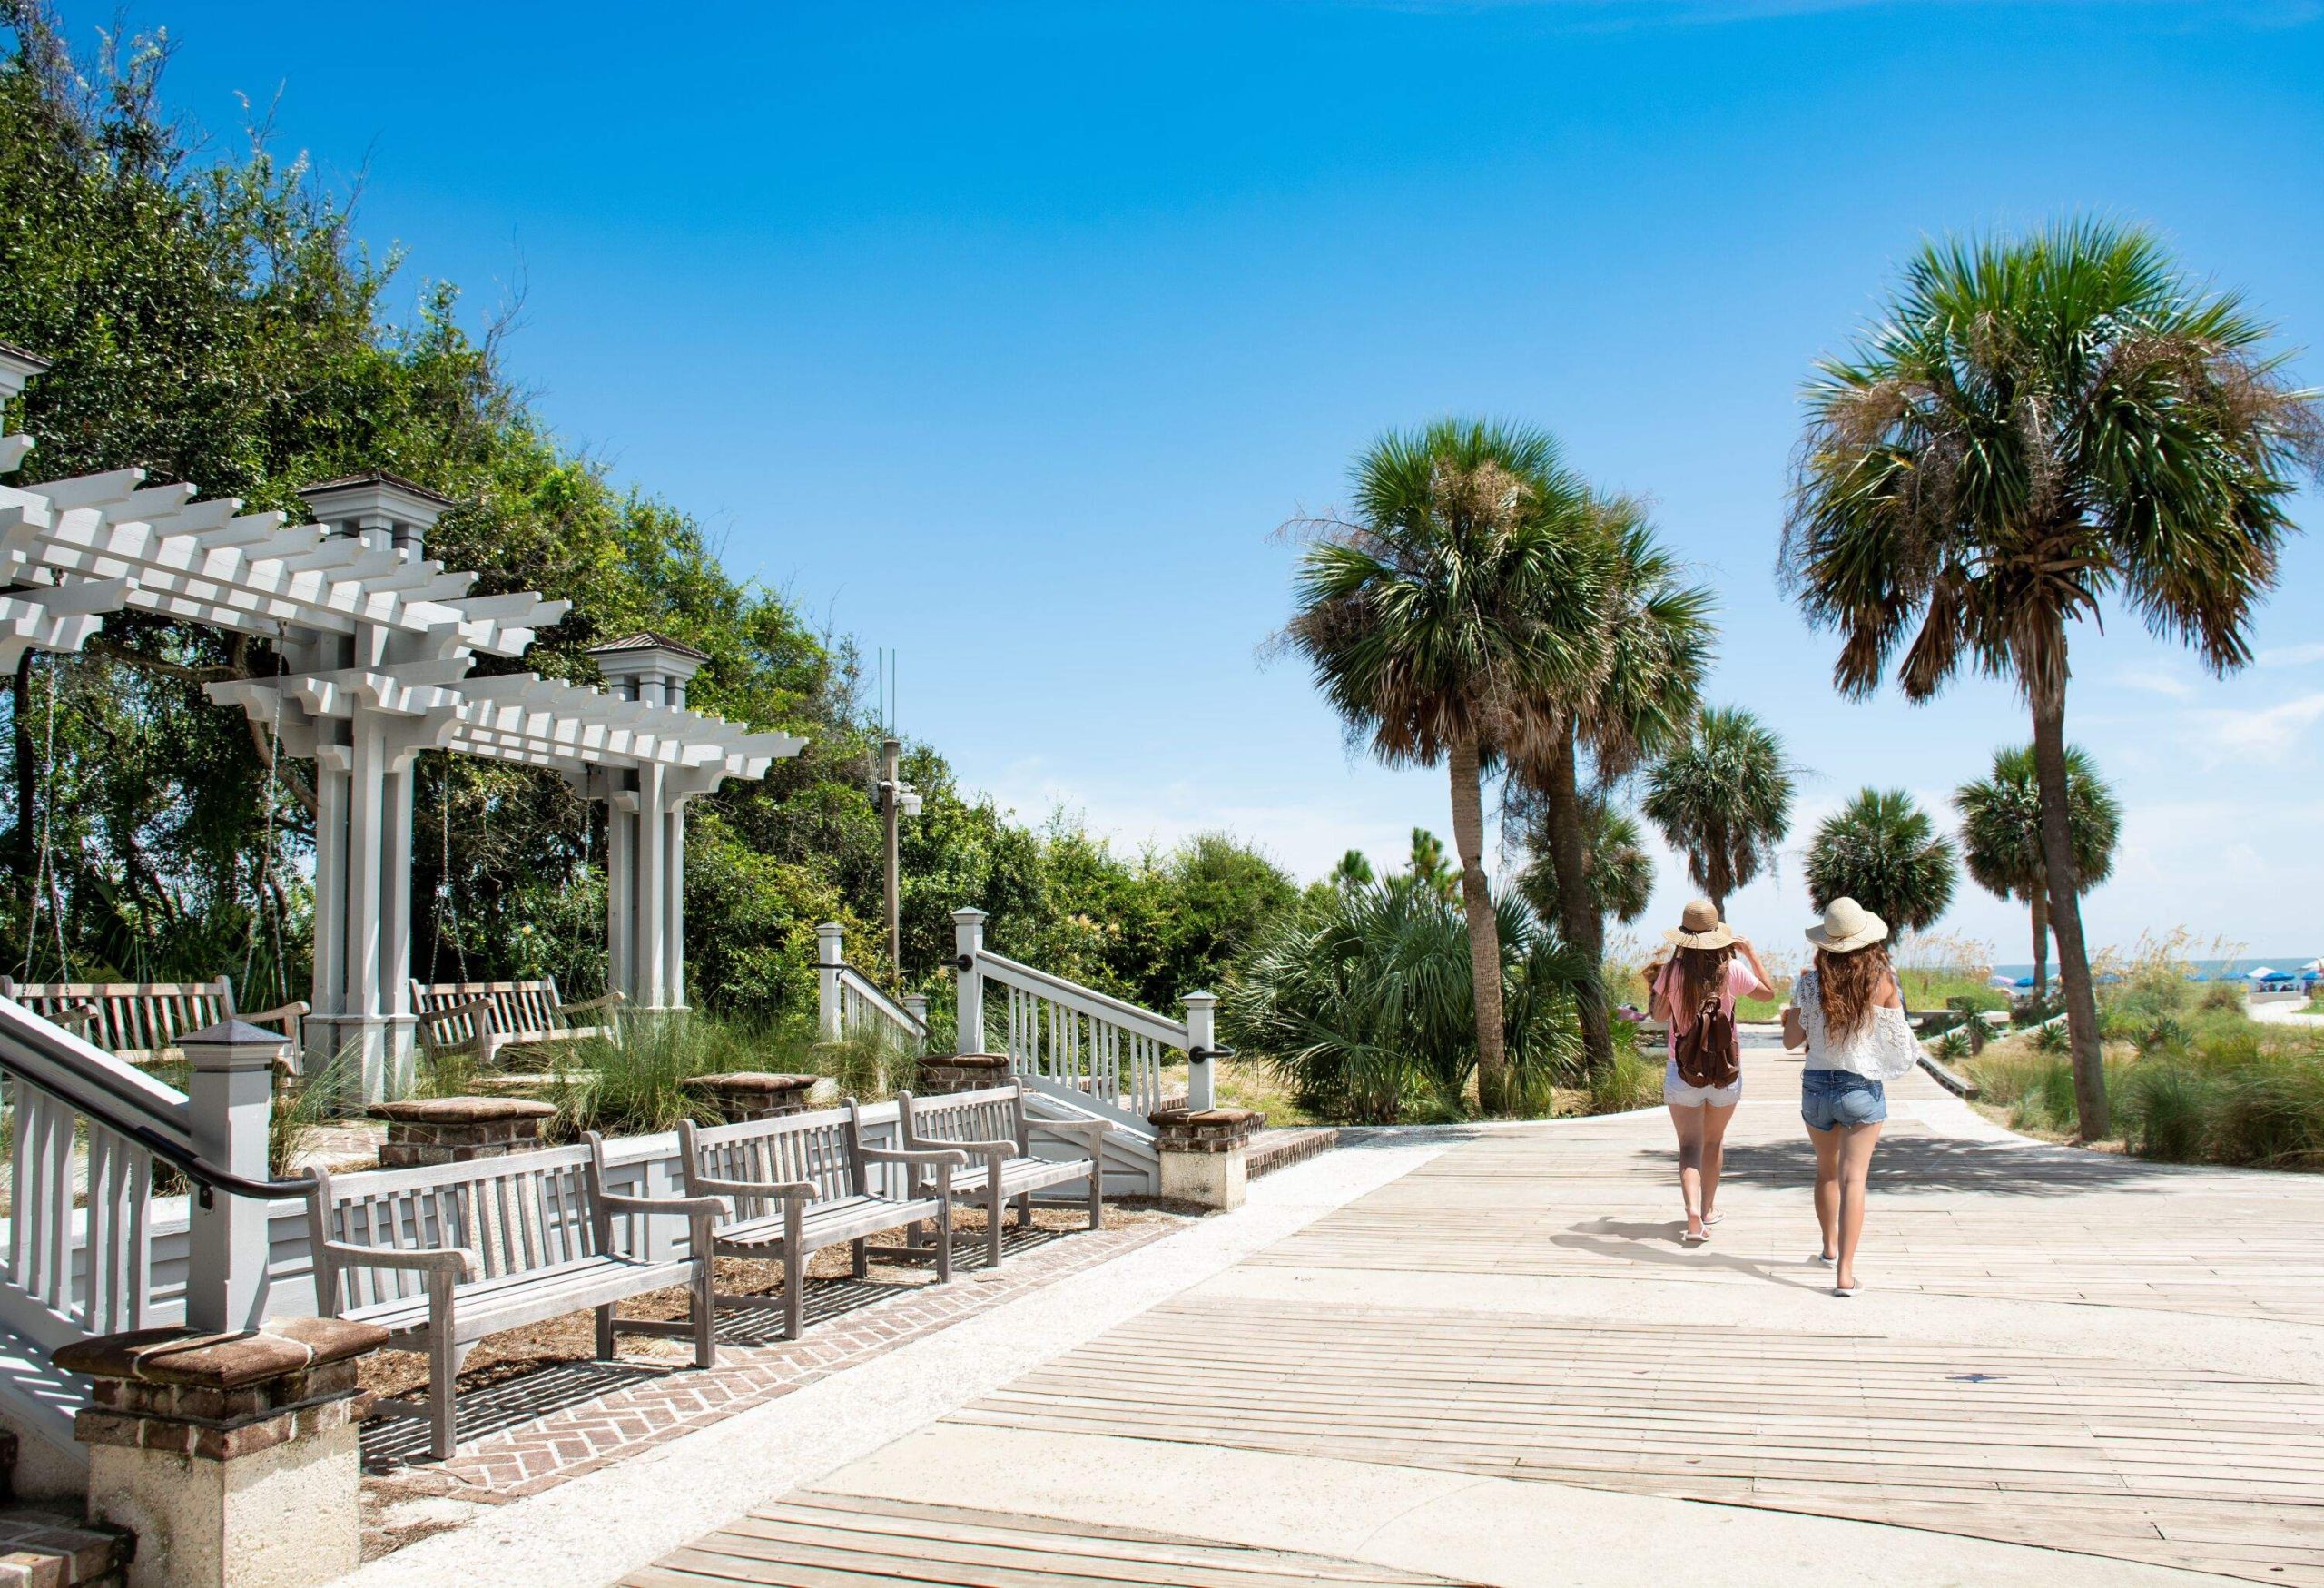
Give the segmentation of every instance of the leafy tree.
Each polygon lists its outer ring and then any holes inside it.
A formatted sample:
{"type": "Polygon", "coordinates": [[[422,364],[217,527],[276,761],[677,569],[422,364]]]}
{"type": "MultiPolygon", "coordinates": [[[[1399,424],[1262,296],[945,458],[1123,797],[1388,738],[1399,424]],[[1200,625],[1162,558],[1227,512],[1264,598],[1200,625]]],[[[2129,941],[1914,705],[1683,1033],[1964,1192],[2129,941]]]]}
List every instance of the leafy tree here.
{"type": "Polygon", "coordinates": [[[1955,849],[1905,790],[1882,792],[1866,788],[1849,804],[1820,824],[1806,855],[1806,873],[1812,904],[1820,912],[1836,897],[1851,897],[1896,930],[1921,931],[1936,922],[1950,905],[1957,874],[1955,849]]]}
{"type": "Polygon", "coordinates": [[[2081,1134],[2095,1140],[2110,1128],[2098,1020],[2080,912],[2064,729],[2070,629],[2118,598],[2159,635],[2182,640],[2221,675],[2250,660],[2250,613],[2274,581],[2298,476],[2324,465],[2324,426],[2314,394],[2294,388],[2263,324],[2232,294],[2213,292],[2187,275],[2150,232],[2085,221],[2021,236],[1925,245],[1877,321],[1848,357],[1825,361],[1812,384],[1781,564],[1810,623],[1842,636],[1834,681],[1852,697],[1873,694],[1892,655],[1907,697],[1929,698],[1965,666],[2013,682],[2031,711],[2045,864],[2071,1037],[2081,1134]]]}
{"type": "MultiPolygon", "coordinates": [[[[1581,797],[1583,889],[1591,919],[1602,923],[1608,917],[1628,925],[1641,917],[1649,902],[1656,871],[1637,820],[1602,794],[1590,794],[1581,797]]],[[[1545,919],[1550,919],[1562,896],[1556,848],[1546,842],[1531,800],[1503,814],[1517,814],[1523,829],[1525,844],[1532,858],[1519,874],[1518,886],[1531,906],[1545,919]]],[[[1576,942],[1577,952],[1602,956],[1602,943],[1595,952],[1576,942]]]]}
{"type": "Polygon", "coordinates": [[[1368,885],[1374,881],[1374,867],[1362,851],[1352,848],[1345,852],[1334,867],[1329,881],[1334,887],[1348,888],[1368,885]]]}
{"type": "Polygon", "coordinates": [[[1789,815],[1795,791],[1795,773],[1774,733],[1746,709],[1706,707],[1699,711],[1683,741],[1649,771],[1641,811],[1688,859],[1690,877],[1723,912],[1729,894],[1757,878],[1789,831],[1789,815]]]}
{"type": "Polygon", "coordinates": [[[1547,435],[1518,427],[1447,419],[1416,432],[1384,436],[1354,466],[1354,515],[1316,525],[1295,578],[1295,611],[1284,640],[1311,664],[1320,686],[1356,737],[1389,764],[1443,765],[1447,772],[1472,965],[1481,1099],[1490,1113],[1510,1104],[1496,920],[1483,867],[1482,775],[1508,752],[1535,699],[1566,686],[1592,661],[1571,643],[1598,600],[1599,570],[1576,512],[1586,498],[1563,469],[1547,435]]]}
{"type": "MultiPolygon", "coordinates": [[[[1610,820],[1625,821],[1584,790],[1580,768],[1586,756],[1601,788],[1629,775],[1643,761],[1683,743],[1699,706],[1699,691],[1713,638],[1710,591],[1680,583],[1679,566],[1657,539],[1639,503],[1614,498],[1590,504],[1602,571],[1599,599],[1572,644],[1594,656],[1594,664],[1562,690],[1538,700],[1534,726],[1513,762],[1512,790],[1531,790],[1541,863],[1536,875],[1551,892],[1535,895],[1537,908],[1592,965],[1603,959],[1606,897],[1614,879],[1600,873],[1594,855],[1612,861],[1614,851],[1591,847],[1610,820]]],[[[1583,994],[1581,1011],[1585,1050],[1593,1070],[1612,1060],[1610,1027],[1602,991],[1583,994]]],[[[1651,880],[1632,825],[1630,853],[1651,880]]]]}
{"type": "Polygon", "coordinates": [[[1413,830],[1409,861],[1405,874],[1416,887],[1434,893],[1448,902],[1457,902],[1461,896],[1461,874],[1446,860],[1442,842],[1435,834],[1423,828],[1416,827],[1413,830]]]}
{"type": "MultiPolygon", "coordinates": [[[[1963,859],[1973,880],[1998,898],[2016,900],[2031,907],[2035,1001],[2046,997],[2050,902],[2043,854],[2038,778],[2033,748],[2029,745],[1996,750],[1990,776],[1963,784],[1954,797],[1962,819],[1963,859]]],[[[2065,757],[2076,883],[2085,893],[2109,876],[2123,816],[2120,803],[2081,747],[2068,745],[2065,757]]]]}

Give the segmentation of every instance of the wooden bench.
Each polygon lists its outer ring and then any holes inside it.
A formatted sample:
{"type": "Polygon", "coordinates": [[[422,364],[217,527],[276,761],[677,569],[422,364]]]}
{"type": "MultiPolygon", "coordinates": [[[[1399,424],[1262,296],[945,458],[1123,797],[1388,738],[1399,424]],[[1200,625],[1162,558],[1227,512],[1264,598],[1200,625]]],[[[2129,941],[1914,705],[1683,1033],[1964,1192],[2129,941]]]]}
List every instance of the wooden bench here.
{"type": "Polygon", "coordinates": [[[593,1038],[618,1041],[618,1029],[612,1023],[581,1026],[571,1023],[569,1016],[615,1008],[623,1001],[617,991],[592,1000],[568,1003],[561,1000],[553,977],[534,981],[427,984],[414,981],[411,985],[419,1048],[430,1060],[448,1054],[474,1053],[482,1065],[493,1066],[505,1048],[576,1042],[593,1038]]]}
{"type": "Polygon", "coordinates": [[[400,1348],[427,1351],[431,1373],[428,1402],[381,1401],[389,1415],[428,1418],[433,1455],[448,1459],[455,1449],[454,1385],[462,1362],[477,1342],[489,1335],[588,1308],[596,1312],[596,1356],[613,1358],[615,1331],[692,1336],[698,1368],[714,1365],[710,1230],[729,1209],[723,1198],[653,1198],[607,1193],[602,1139],[592,1132],[586,1144],[455,1164],[336,1176],[313,1169],[309,1222],[319,1306],[327,1315],[385,1326],[400,1348]],[[615,1215],[683,1216],[691,1223],[688,1256],[657,1260],[616,1250],[612,1224],[615,1215]],[[688,1320],[615,1319],[615,1302],[680,1284],[693,1291],[688,1320]]]}
{"type": "MultiPolygon", "coordinates": [[[[816,1251],[843,1243],[852,1245],[855,1277],[867,1275],[871,1236],[934,1222],[937,1232],[934,1252],[939,1284],[951,1279],[952,1176],[969,1159],[959,1149],[901,1150],[870,1148],[863,1139],[860,1111],[852,1099],[845,1108],[704,1128],[684,1119],[677,1129],[687,1196],[733,1198],[735,1215],[717,1226],[713,1237],[714,1255],[770,1260],[779,1255],[784,1266],[783,1307],[785,1337],[796,1339],[801,1332],[806,1261],[816,1251]],[[907,1168],[906,1195],[898,1198],[872,1191],[871,1167],[894,1163],[907,1168]]],[[[759,1307],[778,1304],[768,1297],[720,1294],[716,1301],[759,1307]]]]}
{"type": "Polygon", "coordinates": [[[969,1155],[970,1167],[952,1175],[954,1198],[982,1201],[987,1214],[987,1267],[997,1267],[1001,1260],[1002,1213],[1008,1201],[1017,1202],[1020,1228],[1031,1226],[1031,1193],[1049,1186],[1087,1179],[1089,1228],[1102,1228],[1102,1143],[1109,1127],[1102,1121],[1054,1122],[1028,1120],[1021,1080],[1005,1086],[918,1099],[906,1092],[898,1099],[901,1124],[906,1149],[957,1149],[969,1155]],[[1037,1134],[1085,1140],[1088,1156],[1070,1159],[1043,1159],[1031,1155],[1031,1138],[1037,1134]]]}
{"type": "Polygon", "coordinates": [[[231,978],[222,975],[212,981],[184,982],[23,982],[0,975],[0,995],[14,1000],[54,1024],[72,1030],[92,1044],[125,1061],[141,1065],[183,1060],[177,1042],[184,1035],[236,1017],[252,1025],[281,1024],[290,1052],[290,1067],[295,1074],[300,1064],[301,1021],[310,1009],[306,1001],[296,1001],[246,1015],[237,1011],[231,978]]]}

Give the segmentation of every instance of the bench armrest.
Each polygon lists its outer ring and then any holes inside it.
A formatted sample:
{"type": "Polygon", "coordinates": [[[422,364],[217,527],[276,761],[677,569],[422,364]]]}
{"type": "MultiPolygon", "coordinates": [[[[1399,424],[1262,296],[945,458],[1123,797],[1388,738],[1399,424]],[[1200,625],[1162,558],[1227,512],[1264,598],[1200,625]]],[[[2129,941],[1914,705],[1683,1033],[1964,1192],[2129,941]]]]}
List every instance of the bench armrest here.
{"type": "Polygon", "coordinates": [[[493,1001],[491,995],[485,994],[457,1003],[421,1012],[419,1017],[422,1021],[432,1021],[489,1011],[493,1001]]]}
{"type": "Polygon", "coordinates": [[[611,1212],[633,1214],[723,1217],[733,1211],[726,1197],[716,1195],[664,1198],[604,1193],[598,1199],[602,1207],[611,1212]]]}
{"type": "Polygon", "coordinates": [[[479,1254],[469,1248],[385,1248],[330,1240],[323,1244],[327,1253],[344,1265],[380,1268],[450,1273],[462,1281],[475,1279],[481,1268],[479,1254]]]}
{"type": "Polygon", "coordinates": [[[312,1008],[307,1001],[296,1001],[271,1009],[237,1017],[248,1023],[258,1024],[267,1021],[306,1017],[312,1008]]]}
{"type": "Polygon", "coordinates": [[[865,1147],[860,1149],[862,1155],[867,1161],[929,1164],[948,1164],[957,1167],[965,1166],[970,1159],[967,1151],[952,1149],[897,1149],[865,1147]]]}
{"type": "Polygon", "coordinates": [[[54,1024],[65,1027],[84,1026],[97,1019],[99,1011],[94,1005],[81,1004],[57,1011],[44,1017],[54,1024]]]}
{"type": "Polygon", "coordinates": [[[1104,1139],[1111,1127],[1102,1120],[1082,1121],[1028,1121],[1029,1135],[1045,1135],[1069,1139],[1085,1138],[1093,1158],[1101,1151],[1104,1139]]]}
{"type": "Polygon", "coordinates": [[[625,995],[617,990],[594,999],[559,1004],[556,1009],[560,1014],[567,1015],[615,1007],[625,1001],[625,995]]]}
{"type": "Polygon", "coordinates": [[[1019,1152],[1018,1143],[1012,1140],[979,1140],[971,1139],[935,1141],[926,1138],[915,1138],[917,1144],[914,1150],[956,1150],[970,1156],[998,1153],[1014,1157],[1019,1152]]]}
{"type": "Polygon", "coordinates": [[[696,1189],[716,1196],[791,1199],[812,1202],[820,1193],[820,1189],[812,1182],[757,1182],[731,1180],[695,1176],[689,1182],[696,1189]]]}

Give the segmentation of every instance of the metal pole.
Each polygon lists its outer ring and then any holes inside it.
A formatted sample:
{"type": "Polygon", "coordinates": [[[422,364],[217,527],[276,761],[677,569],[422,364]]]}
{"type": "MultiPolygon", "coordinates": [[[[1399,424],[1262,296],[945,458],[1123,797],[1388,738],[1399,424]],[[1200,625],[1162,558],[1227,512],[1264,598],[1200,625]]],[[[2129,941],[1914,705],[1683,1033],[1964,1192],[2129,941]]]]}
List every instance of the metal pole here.
{"type": "Polygon", "coordinates": [[[884,739],[882,746],[882,779],[881,793],[884,828],[884,900],[888,949],[891,968],[896,974],[901,975],[900,903],[899,827],[900,820],[900,740],[891,736],[884,739]]]}

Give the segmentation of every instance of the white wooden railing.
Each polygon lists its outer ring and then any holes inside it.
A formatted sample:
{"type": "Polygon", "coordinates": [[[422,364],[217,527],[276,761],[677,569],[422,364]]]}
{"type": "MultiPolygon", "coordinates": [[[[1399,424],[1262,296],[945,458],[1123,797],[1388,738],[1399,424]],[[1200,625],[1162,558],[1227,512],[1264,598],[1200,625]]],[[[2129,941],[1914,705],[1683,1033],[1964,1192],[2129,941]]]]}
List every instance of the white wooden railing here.
{"type": "Polygon", "coordinates": [[[1148,1117],[1177,1099],[1165,1096],[1164,1071],[1178,1057],[1189,1061],[1187,1106],[1202,1110],[1212,1106],[1215,996],[1205,991],[1185,995],[1187,1019],[1179,1021],[995,953],[982,945],[983,912],[955,911],[960,1000],[957,1050],[1005,1053],[1014,1073],[1029,1084],[1147,1136],[1156,1133],[1148,1117]],[[988,986],[1000,995],[988,999],[988,986]]]}
{"type": "Polygon", "coordinates": [[[9,1001],[0,1000],[0,1083],[5,1087],[11,1159],[4,1265],[0,1263],[0,1321],[45,1348],[145,1325],[151,1321],[153,1153],[99,1119],[98,1114],[139,1124],[191,1152],[193,1145],[188,1097],[9,1001]]]}
{"type": "Polygon", "coordinates": [[[826,1041],[869,1036],[915,1058],[925,1051],[928,1036],[926,999],[910,995],[899,1002],[843,960],[843,928],[838,922],[826,922],[817,927],[820,1029],[826,1041]]]}

